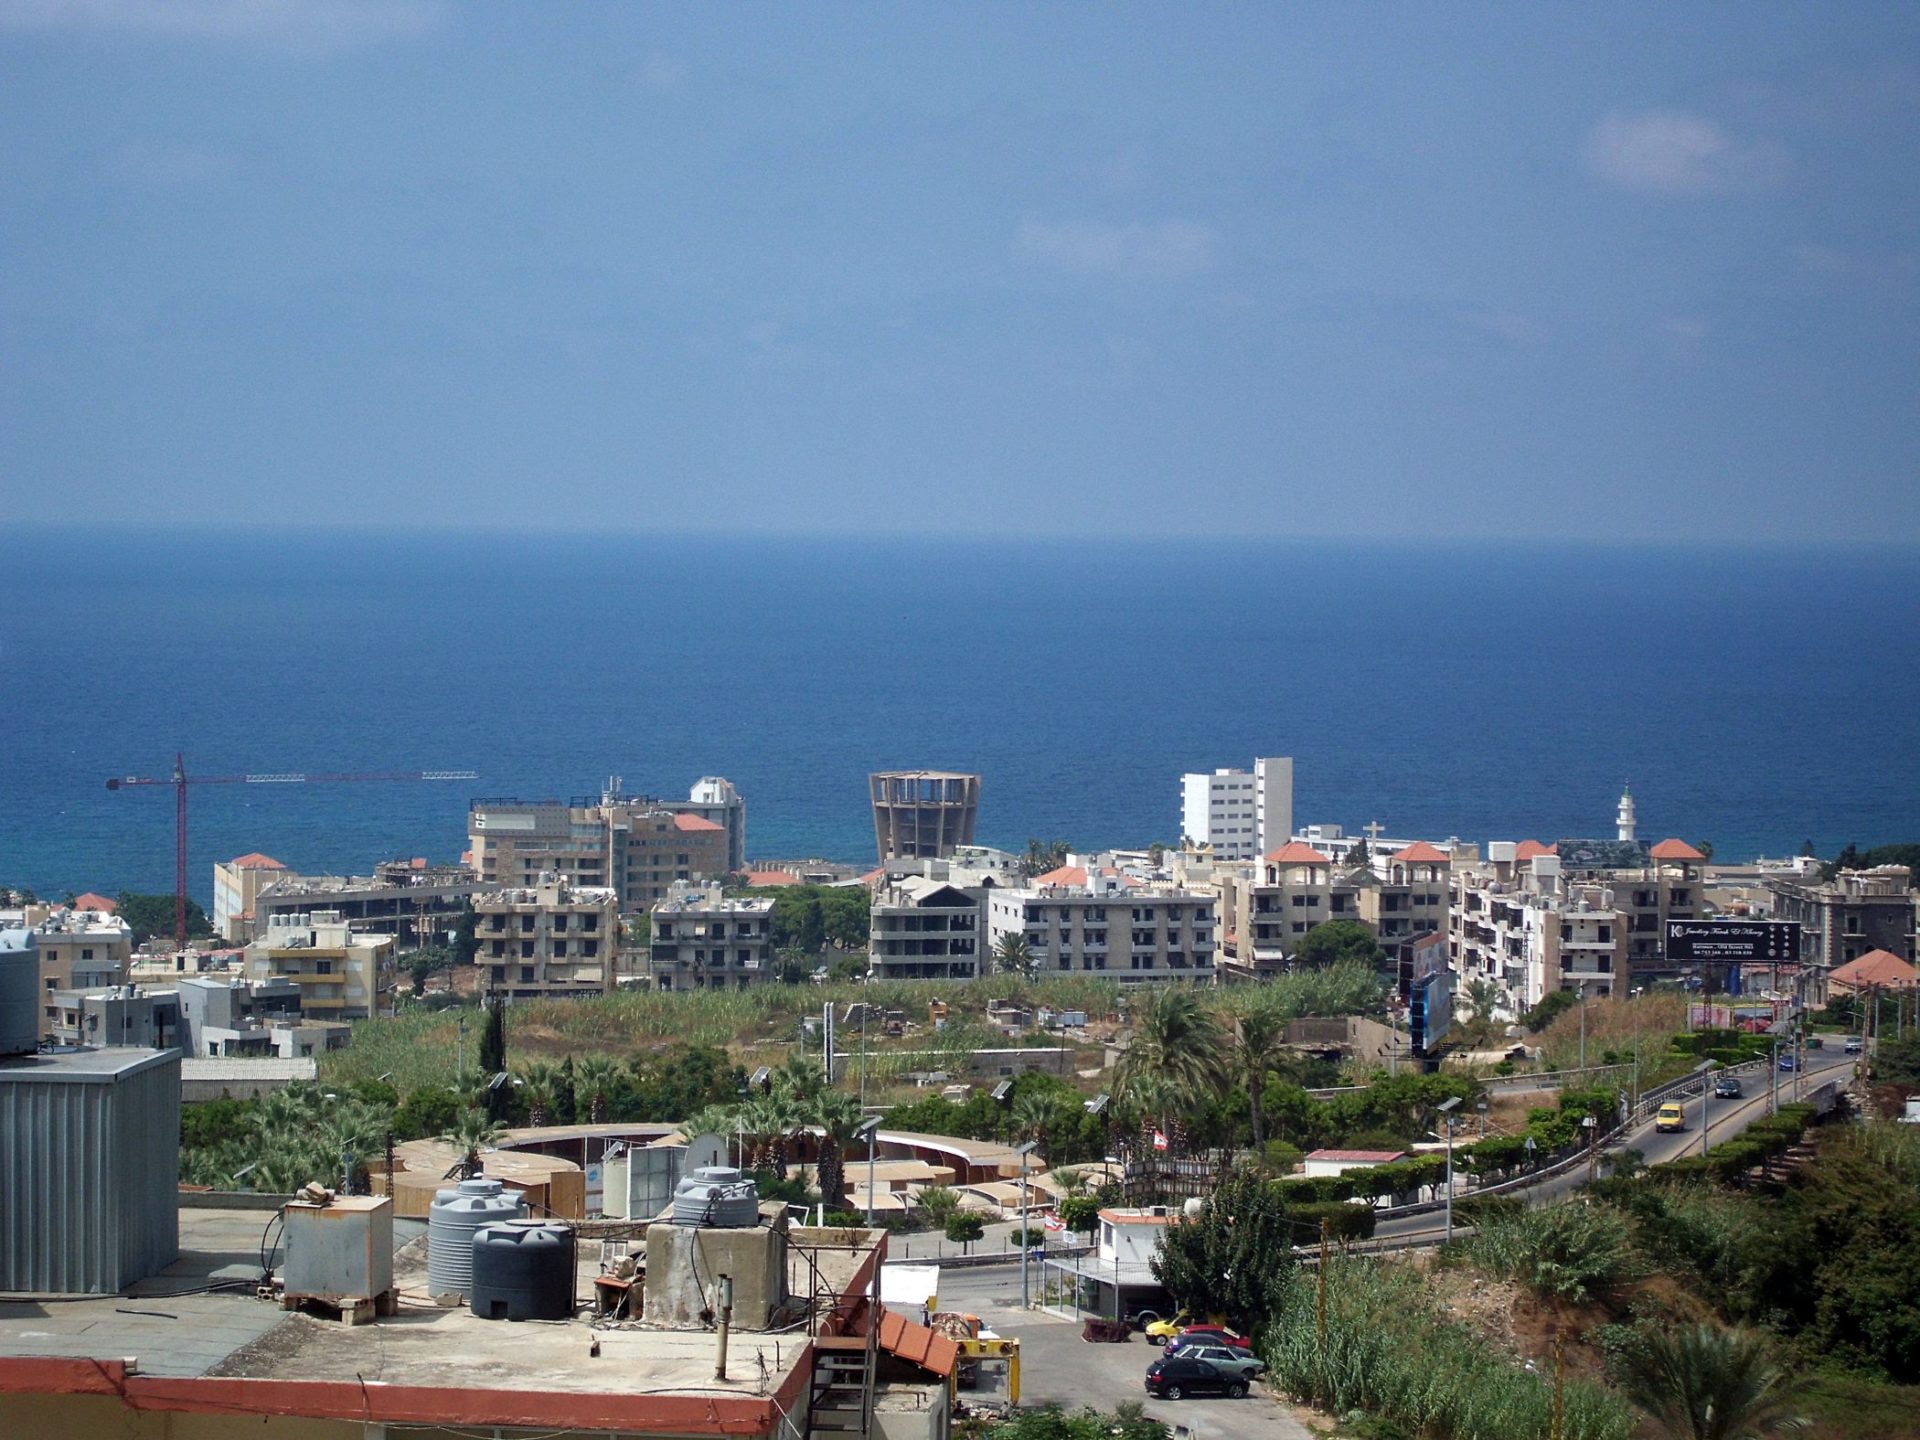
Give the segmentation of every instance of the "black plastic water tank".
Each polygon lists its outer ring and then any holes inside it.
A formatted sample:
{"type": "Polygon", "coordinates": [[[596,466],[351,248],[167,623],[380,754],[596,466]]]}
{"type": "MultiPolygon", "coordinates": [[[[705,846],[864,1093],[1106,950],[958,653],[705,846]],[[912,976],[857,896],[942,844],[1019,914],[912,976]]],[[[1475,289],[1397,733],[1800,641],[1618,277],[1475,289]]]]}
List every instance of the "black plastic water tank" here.
{"type": "Polygon", "coordinates": [[[576,1265],[574,1233],[564,1225],[542,1222],[508,1222],[486,1224],[473,1233],[473,1263],[470,1306],[475,1315],[484,1319],[568,1319],[574,1314],[576,1265]]]}

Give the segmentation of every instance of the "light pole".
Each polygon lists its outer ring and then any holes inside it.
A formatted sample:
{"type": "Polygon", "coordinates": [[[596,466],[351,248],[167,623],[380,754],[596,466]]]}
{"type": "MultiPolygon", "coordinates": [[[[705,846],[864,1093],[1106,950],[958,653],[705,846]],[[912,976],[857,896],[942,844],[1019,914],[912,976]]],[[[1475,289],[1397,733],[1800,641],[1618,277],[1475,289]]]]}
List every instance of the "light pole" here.
{"type": "Polygon", "coordinates": [[[1451,1244],[1453,1225],[1453,1146],[1454,1118],[1452,1113],[1460,1103],[1459,1097],[1451,1097],[1437,1106],[1437,1113],[1443,1117],[1446,1130],[1445,1213],[1445,1242],[1451,1244]]]}
{"type": "Polygon", "coordinates": [[[868,1149],[868,1180],[866,1190],[866,1226],[871,1229],[874,1222],[875,1172],[877,1149],[877,1130],[881,1122],[880,1117],[876,1116],[864,1121],[856,1132],[856,1138],[865,1138],[868,1149]]]}
{"type": "Polygon", "coordinates": [[[1029,1193],[1028,1188],[1029,1158],[1038,1142],[1030,1141],[1014,1147],[1021,1160],[1021,1203],[1020,1216],[1021,1273],[1022,1309],[1030,1308],[1028,1207],[1029,1193]]]}
{"type": "Polygon", "coordinates": [[[1701,1153],[1704,1158],[1710,1146],[1711,1111],[1710,1107],[1711,1099],[1708,1075],[1716,1063],[1710,1060],[1702,1063],[1698,1070],[1701,1083],[1702,1139],[1701,1153]]]}
{"type": "Polygon", "coordinates": [[[1595,1143],[1597,1136],[1597,1123],[1593,1114],[1589,1113],[1582,1117],[1581,1124],[1587,1135],[1587,1147],[1589,1154],[1589,1185],[1594,1182],[1597,1172],[1597,1148],[1595,1143]]]}

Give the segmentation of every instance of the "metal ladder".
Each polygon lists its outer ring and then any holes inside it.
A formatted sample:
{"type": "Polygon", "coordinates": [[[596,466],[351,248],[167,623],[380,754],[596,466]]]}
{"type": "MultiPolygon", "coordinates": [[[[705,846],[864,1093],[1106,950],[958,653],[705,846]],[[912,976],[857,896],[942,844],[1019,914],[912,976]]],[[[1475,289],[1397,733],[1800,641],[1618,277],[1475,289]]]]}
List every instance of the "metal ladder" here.
{"type": "Polygon", "coordinates": [[[866,1440],[871,1427],[877,1353],[877,1323],[869,1323],[867,1335],[819,1335],[814,1338],[806,1435],[811,1440],[821,1437],[844,1437],[848,1440],[866,1440]]]}

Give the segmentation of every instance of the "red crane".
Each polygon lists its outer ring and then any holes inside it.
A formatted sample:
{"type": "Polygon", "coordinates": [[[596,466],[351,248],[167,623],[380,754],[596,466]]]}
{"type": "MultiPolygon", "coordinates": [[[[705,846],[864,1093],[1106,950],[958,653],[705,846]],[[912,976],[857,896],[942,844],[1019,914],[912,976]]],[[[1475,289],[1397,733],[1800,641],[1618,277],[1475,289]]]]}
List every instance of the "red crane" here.
{"type": "Polygon", "coordinates": [[[477,772],[461,770],[405,772],[312,773],[291,772],[189,777],[185,770],[183,756],[177,752],[172,777],[131,776],[110,778],[105,782],[109,791],[126,787],[172,785],[176,792],[176,844],[175,939],[182,952],[186,945],[186,909],[188,889],[188,786],[216,784],[285,784],[390,781],[453,781],[478,779],[477,772]]]}

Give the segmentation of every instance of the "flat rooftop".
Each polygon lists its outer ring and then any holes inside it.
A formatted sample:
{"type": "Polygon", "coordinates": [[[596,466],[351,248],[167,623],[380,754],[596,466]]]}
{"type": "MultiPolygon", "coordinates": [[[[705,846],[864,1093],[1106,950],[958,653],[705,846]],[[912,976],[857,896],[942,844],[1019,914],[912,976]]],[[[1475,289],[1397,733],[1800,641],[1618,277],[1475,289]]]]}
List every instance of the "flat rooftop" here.
{"type": "MultiPolygon", "coordinates": [[[[152,1376],[266,1379],[485,1391],[559,1392],[621,1396],[680,1394],[765,1399],[789,1374],[809,1339],[804,1325],[780,1332],[732,1331],[726,1381],[713,1378],[717,1336],[710,1330],[664,1330],[629,1321],[590,1324],[586,1321],[516,1322],[479,1320],[465,1307],[440,1307],[427,1298],[425,1222],[395,1218],[397,1314],[357,1326],[280,1309],[277,1302],[255,1298],[263,1234],[276,1211],[188,1208],[180,1212],[180,1259],[120,1296],[73,1298],[0,1298],[0,1357],[137,1360],[139,1373],[152,1376]]],[[[859,1271],[865,1249],[825,1248],[813,1251],[825,1283],[843,1291],[859,1271]]],[[[581,1241],[577,1293],[582,1302],[592,1295],[601,1256],[597,1242],[581,1241]]],[[[812,1289],[810,1268],[796,1249],[789,1260],[789,1288],[798,1296],[812,1289]]]]}
{"type": "Polygon", "coordinates": [[[0,1061],[0,1084],[27,1083],[107,1083],[118,1077],[161,1066],[179,1063],[180,1051],[160,1051],[144,1047],[107,1047],[64,1051],[48,1051],[0,1061]]]}

